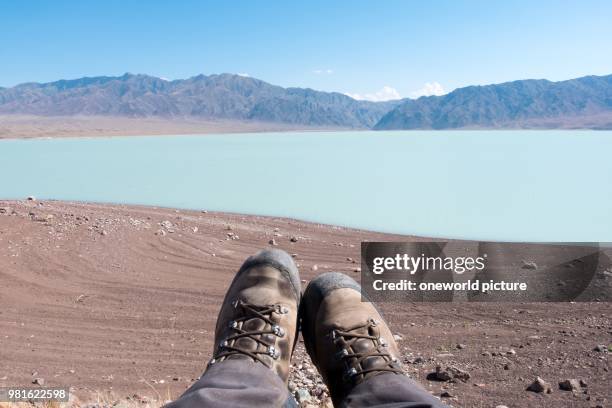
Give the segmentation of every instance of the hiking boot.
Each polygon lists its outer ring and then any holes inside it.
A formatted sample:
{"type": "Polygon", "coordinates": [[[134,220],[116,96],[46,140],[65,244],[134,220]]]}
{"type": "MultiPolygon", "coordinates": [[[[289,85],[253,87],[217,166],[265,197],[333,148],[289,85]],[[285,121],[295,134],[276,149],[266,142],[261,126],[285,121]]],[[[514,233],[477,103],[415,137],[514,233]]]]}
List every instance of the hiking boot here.
{"type": "Polygon", "coordinates": [[[261,251],[255,255],[248,258],[237,273],[227,293],[218,316],[215,334],[215,350],[209,366],[228,360],[245,359],[260,363],[277,373],[286,384],[289,373],[289,365],[297,337],[297,319],[300,296],[300,281],[297,268],[291,257],[283,251],[275,249],[261,251]]]}
{"type": "Polygon", "coordinates": [[[368,302],[362,302],[360,285],[349,277],[339,273],[325,273],[311,281],[304,294],[301,305],[302,333],[307,351],[313,362],[317,367],[329,389],[333,402],[337,406],[355,386],[374,376],[386,373],[404,375],[398,360],[400,355],[391,331],[374,305],[368,302]]]}

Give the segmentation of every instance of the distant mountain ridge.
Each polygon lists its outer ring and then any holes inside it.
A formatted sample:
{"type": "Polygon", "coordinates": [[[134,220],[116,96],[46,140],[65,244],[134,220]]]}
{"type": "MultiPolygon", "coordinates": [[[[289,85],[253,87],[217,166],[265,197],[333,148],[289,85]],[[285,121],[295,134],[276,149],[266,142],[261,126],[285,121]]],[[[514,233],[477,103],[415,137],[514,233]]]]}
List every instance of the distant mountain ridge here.
{"type": "Polygon", "coordinates": [[[170,81],[146,75],[125,74],[119,77],[91,77],[40,84],[36,83],[26,83],[10,88],[0,89],[0,113],[43,115],[111,115],[133,117],[194,117],[208,119],[230,119],[318,126],[358,128],[370,128],[399,101],[378,103],[359,101],[339,93],[331,93],[299,88],[282,88],[254,78],[230,74],[210,75],[199,75],[188,79],[170,81]]]}
{"type": "Polygon", "coordinates": [[[422,97],[416,100],[406,100],[384,115],[374,128],[378,130],[401,129],[446,129],[469,128],[548,128],[567,127],[612,128],[612,75],[606,76],[588,76],[565,81],[553,82],[546,80],[522,80],[493,85],[459,88],[448,94],[441,96],[422,97]]]}
{"type": "Polygon", "coordinates": [[[216,119],[260,122],[319,127],[386,130],[393,129],[526,128],[591,128],[612,129],[612,76],[588,76],[565,81],[553,82],[546,80],[522,80],[492,85],[459,88],[443,96],[433,96],[384,102],[359,101],[338,92],[326,92],[300,88],[282,88],[254,78],[231,74],[201,75],[186,79],[169,81],[148,75],[126,74],[118,77],[104,76],[55,81],[50,83],[27,83],[8,88],[0,88],[0,114],[24,114],[44,116],[106,116],[216,119]]]}

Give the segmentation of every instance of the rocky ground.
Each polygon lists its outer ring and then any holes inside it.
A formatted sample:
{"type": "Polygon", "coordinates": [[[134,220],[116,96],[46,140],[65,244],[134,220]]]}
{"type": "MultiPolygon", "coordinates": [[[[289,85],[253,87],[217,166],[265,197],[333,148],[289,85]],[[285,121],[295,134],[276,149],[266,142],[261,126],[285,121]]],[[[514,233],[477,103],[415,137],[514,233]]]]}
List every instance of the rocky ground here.
{"type": "MultiPolygon", "coordinates": [[[[158,406],[176,397],[200,375],[212,350],[214,322],[224,291],[243,259],[264,246],[274,245],[296,255],[304,284],[321,272],[336,270],[359,279],[359,243],[364,240],[394,241],[415,239],[275,218],[143,207],[31,201],[0,201],[0,386],[71,386],[73,391],[72,406],[158,406]]],[[[610,346],[612,342],[612,306],[608,303],[384,303],[380,305],[398,341],[406,370],[433,394],[455,407],[610,407],[611,401],[610,346]]],[[[293,358],[290,388],[303,406],[331,406],[326,389],[299,342],[293,358]]],[[[598,278],[611,285],[612,271],[604,271],[598,278]]]]}

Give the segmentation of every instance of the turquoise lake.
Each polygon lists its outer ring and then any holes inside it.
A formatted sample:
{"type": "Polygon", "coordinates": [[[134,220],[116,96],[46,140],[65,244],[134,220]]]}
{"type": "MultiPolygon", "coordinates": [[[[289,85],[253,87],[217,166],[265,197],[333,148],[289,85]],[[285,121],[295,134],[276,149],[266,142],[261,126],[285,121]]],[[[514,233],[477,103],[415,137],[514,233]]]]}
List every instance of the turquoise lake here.
{"type": "Polygon", "coordinates": [[[254,134],[18,140],[0,140],[0,199],[22,199],[29,195],[49,199],[124,203],[290,217],[304,220],[380,231],[441,237],[512,241],[612,241],[612,132],[580,131],[400,131],[396,132],[298,132],[254,134]]]}

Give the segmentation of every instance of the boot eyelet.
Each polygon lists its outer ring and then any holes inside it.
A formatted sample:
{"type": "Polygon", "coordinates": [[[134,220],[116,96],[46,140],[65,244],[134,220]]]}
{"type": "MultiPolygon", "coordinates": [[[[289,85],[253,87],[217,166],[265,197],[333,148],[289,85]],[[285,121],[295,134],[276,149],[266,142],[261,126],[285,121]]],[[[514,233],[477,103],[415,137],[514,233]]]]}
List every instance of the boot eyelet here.
{"type": "Polygon", "coordinates": [[[284,306],[280,306],[279,309],[279,313],[282,314],[287,314],[289,313],[289,309],[288,308],[284,306]]]}
{"type": "Polygon", "coordinates": [[[357,370],[353,367],[354,368],[351,368],[344,373],[344,379],[347,380],[351,379],[356,375],[358,374],[357,370]]]}
{"type": "Polygon", "coordinates": [[[219,346],[220,348],[224,348],[228,346],[228,344],[229,344],[227,340],[223,340],[220,344],[219,346]]]}
{"type": "Polygon", "coordinates": [[[344,359],[342,358],[349,355],[348,349],[342,349],[342,350],[336,353],[336,358],[339,360],[344,359]]]}
{"type": "Polygon", "coordinates": [[[275,360],[279,358],[280,357],[280,353],[278,352],[274,346],[269,346],[267,351],[268,355],[272,357],[275,360]]]}
{"type": "Polygon", "coordinates": [[[214,358],[213,358],[209,361],[209,365],[214,365],[216,363],[216,359],[214,358]]]}
{"type": "Polygon", "coordinates": [[[387,347],[388,345],[388,344],[384,338],[380,336],[379,341],[382,347],[387,347]]]}
{"type": "Polygon", "coordinates": [[[237,328],[238,324],[235,320],[229,322],[229,327],[233,329],[237,328]]]}
{"type": "Polygon", "coordinates": [[[283,328],[278,325],[274,325],[272,328],[273,331],[275,335],[279,337],[283,337],[285,334],[285,332],[283,328]]]}

